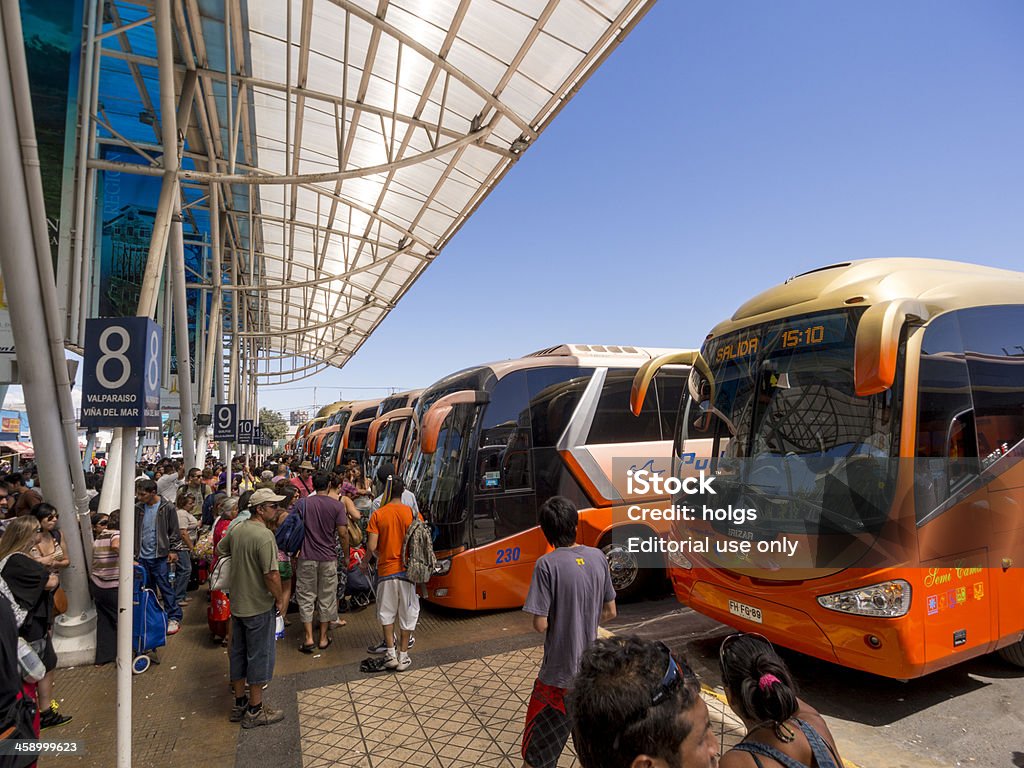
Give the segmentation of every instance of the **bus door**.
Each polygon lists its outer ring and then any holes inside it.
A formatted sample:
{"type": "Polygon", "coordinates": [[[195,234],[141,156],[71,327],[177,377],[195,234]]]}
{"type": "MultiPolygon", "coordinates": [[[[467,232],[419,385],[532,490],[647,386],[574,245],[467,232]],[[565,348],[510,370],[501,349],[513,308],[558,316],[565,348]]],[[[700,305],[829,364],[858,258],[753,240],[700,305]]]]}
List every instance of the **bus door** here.
{"type": "Polygon", "coordinates": [[[548,548],[537,523],[537,501],[533,480],[532,445],[525,371],[516,371],[497,382],[483,417],[476,456],[476,464],[471,474],[473,499],[473,536],[477,576],[477,605],[481,608],[521,605],[526,595],[535,562],[548,548]]]}
{"type": "Polygon", "coordinates": [[[921,574],[913,589],[920,592],[923,607],[925,654],[928,661],[950,656],[959,651],[991,643],[997,630],[994,624],[997,613],[990,578],[989,553],[992,537],[989,500],[980,475],[976,420],[969,370],[955,312],[935,319],[926,329],[922,344],[918,382],[918,423],[915,469],[915,510],[921,574]]]}
{"type": "Polygon", "coordinates": [[[955,312],[960,327],[971,384],[981,476],[987,488],[987,501],[990,511],[992,532],[987,570],[992,580],[995,637],[1004,639],[1011,636],[1018,641],[1024,628],[1024,575],[1021,546],[1024,541],[1024,305],[1004,305],[970,308],[955,312]]]}

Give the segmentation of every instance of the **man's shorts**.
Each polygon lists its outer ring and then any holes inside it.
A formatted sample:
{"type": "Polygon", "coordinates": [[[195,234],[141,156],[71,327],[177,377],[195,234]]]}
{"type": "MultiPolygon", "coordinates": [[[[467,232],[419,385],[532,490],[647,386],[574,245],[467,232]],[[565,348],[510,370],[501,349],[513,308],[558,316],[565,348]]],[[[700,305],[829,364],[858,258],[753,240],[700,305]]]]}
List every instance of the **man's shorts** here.
{"type": "Polygon", "coordinates": [[[571,725],[565,707],[564,699],[567,689],[547,685],[536,679],[527,711],[521,754],[524,760],[533,768],[555,768],[570,735],[571,725]]]}
{"type": "Polygon", "coordinates": [[[398,578],[383,580],[378,584],[377,595],[377,611],[378,619],[382,625],[394,624],[397,618],[400,630],[411,631],[415,630],[420,610],[419,598],[412,583],[398,578]]]}
{"type": "Polygon", "coordinates": [[[283,583],[292,579],[293,571],[290,560],[278,560],[278,566],[280,577],[283,583]]]}
{"type": "Polygon", "coordinates": [[[230,680],[244,680],[250,685],[261,685],[271,680],[275,662],[275,649],[276,611],[272,608],[267,612],[250,617],[233,616],[232,640],[229,655],[230,680]]]}

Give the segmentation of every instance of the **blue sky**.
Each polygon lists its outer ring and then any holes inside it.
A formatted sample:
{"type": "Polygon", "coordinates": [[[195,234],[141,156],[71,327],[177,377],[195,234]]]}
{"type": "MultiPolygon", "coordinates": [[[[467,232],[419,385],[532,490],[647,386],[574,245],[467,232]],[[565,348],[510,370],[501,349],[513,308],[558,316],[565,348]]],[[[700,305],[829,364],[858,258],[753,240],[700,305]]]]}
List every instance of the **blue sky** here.
{"type": "Polygon", "coordinates": [[[697,346],[709,329],[752,295],[806,269],[855,258],[911,256],[946,258],[1024,270],[1024,7],[1020,2],[688,2],[661,0],[521,159],[345,369],[261,392],[261,404],[276,409],[385,394],[383,387],[422,387],[457,369],[566,342],[697,346]]]}

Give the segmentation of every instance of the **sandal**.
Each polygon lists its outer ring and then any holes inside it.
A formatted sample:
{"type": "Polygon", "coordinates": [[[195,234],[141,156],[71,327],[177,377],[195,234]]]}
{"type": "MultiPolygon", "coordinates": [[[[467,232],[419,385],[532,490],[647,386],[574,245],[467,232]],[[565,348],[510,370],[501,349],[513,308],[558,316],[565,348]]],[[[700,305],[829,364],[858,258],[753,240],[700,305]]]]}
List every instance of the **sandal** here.
{"type": "Polygon", "coordinates": [[[312,643],[307,644],[303,643],[305,644],[300,645],[298,649],[301,653],[312,654],[316,648],[316,645],[312,643]]]}
{"type": "Polygon", "coordinates": [[[326,639],[326,644],[318,644],[318,649],[323,650],[329,648],[332,643],[332,637],[328,635],[326,639]]]}
{"type": "Polygon", "coordinates": [[[386,667],[385,668],[386,657],[372,657],[363,660],[360,664],[359,668],[361,672],[368,673],[376,673],[388,671],[386,667]]]}

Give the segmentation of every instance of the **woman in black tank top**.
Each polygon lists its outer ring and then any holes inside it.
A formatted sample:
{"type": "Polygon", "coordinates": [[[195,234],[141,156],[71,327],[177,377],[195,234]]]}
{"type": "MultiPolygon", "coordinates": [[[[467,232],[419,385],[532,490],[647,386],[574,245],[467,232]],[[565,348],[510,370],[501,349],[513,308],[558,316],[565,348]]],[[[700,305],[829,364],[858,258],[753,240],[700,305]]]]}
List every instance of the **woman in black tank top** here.
{"type": "Polygon", "coordinates": [[[730,706],[747,727],[747,736],[720,759],[720,768],[777,768],[842,768],[843,764],[836,751],[834,739],[818,712],[798,698],[795,684],[787,667],[766,638],[756,634],[739,634],[725,638],[720,650],[720,664],[724,686],[730,706]]]}

